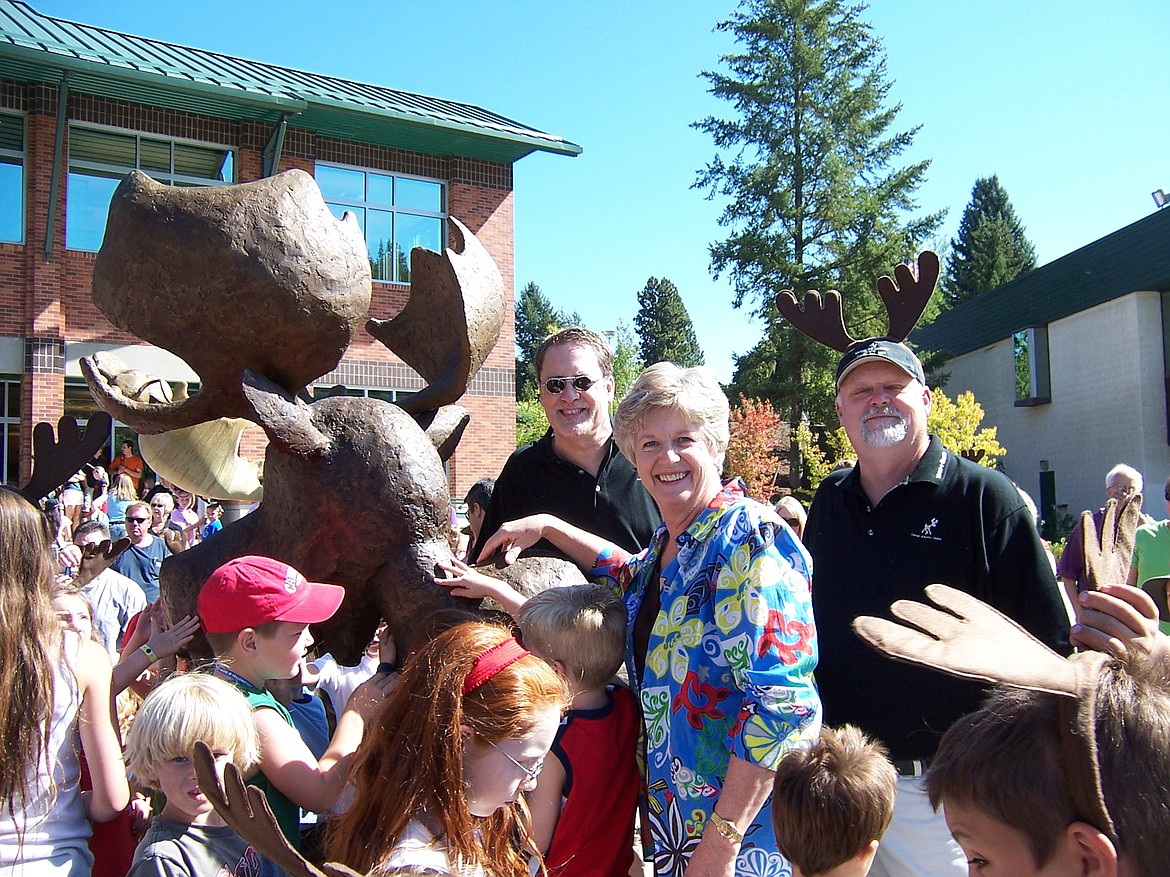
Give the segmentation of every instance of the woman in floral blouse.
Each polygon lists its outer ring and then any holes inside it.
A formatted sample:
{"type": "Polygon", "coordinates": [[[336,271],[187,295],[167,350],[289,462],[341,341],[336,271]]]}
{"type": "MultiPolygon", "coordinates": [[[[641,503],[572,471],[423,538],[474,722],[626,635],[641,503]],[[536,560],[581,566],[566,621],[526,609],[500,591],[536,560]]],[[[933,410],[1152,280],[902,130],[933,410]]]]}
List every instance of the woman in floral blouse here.
{"type": "Polygon", "coordinates": [[[789,875],[789,866],[777,852],[768,802],[776,763],[788,750],[810,744],[819,734],[820,706],[812,678],[818,655],[810,597],[811,559],[770,507],[750,499],[738,478],[723,484],[720,472],[729,438],[727,400],[711,370],[659,363],[645,370],[621,404],[615,419],[615,438],[665,518],[649,547],[636,556],[549,515],[536,515],[506,524],[485,545],[484,557],[502,549],[509,561],[544,537],[621,594],[628,608],[627,663],[643,709],[646,761],[642,767],[647,788],[655,873],[661,877],[724,875],[789,875]]]}

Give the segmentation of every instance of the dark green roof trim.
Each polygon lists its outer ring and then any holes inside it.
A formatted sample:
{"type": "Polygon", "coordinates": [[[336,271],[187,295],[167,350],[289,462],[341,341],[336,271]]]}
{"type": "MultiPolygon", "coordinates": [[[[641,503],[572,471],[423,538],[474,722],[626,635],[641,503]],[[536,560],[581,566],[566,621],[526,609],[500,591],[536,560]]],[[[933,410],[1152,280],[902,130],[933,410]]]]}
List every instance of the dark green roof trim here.
{"type": "Polygon", "coordinates": [[[1157,212],[943,313],[931,324],[913,332],[909,340],[922,350],[941,351],[957,356],[1004,339],[1027,327],[1041,326],[1137,291],[1170,291],[1170,207],[1157,212]]]}
{"type": "Polygon", "coordinates": [[[282,114],[289,114],[293,125],[323,136],[444,155],[457,155],[509,164],[536,150],[575,157],[583,151],[578,145],[476,106],[219,54],[42,15],[22,0],[0,0],[0,70],[6,79],[57,84],[67,70],[72,91],[221,118],[277,122],[282,114]]]}

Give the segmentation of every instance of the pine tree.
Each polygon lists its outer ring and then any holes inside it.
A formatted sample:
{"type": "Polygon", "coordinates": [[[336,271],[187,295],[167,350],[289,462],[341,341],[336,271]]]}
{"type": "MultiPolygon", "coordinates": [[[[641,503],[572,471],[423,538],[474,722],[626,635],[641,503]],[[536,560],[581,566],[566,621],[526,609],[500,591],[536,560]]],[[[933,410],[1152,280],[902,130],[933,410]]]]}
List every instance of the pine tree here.
{"type": "Polygon", "coordinates": [[[538,393],[537,378],[534,362],[536,352],[544,338],[558,329],[572,324],[564,314],[555,308],[536,283],[530,281],[522,290],[515,303],[516,394],[517,400],[534,399],[538,393]]]}
{"type": "Polygon", "coordinates": [[[667,361],[686,367],[704,364],[704,357],[697,340],[692,322],[676,286],[666,278],[650,277],[638,295],[639,308],[634,320],[639,337],[642,362],[648,364],[667,361]]]}
{"type": "Polygon", "coordinates": [[[884,334],[889,324],[874,290],[875,279],[916,253],[917,247],[941,223],[942,213],[910,218],[929,161],[899,167],[894,163],[911,144],[917,128],[899,132],[892,128],[901,105],[885,106],[890,89],[881,42],[859,16],[864,9],[835,0],[746,0],[718,29],[735,35],[738,51],[721,58],[728,72],[703,72],[713,94],[732,103],[734,118],[707,117],[694,125],[712,136],[718,153],[697,176],[696,187],[729,199],[718,221],[731,233],[710,247],[712,274],[730,273],[736,308],[748,302],[769,327],[761,344],[738,362],[737,390],[772,400],[788,422],[799,423],[808,412],[831,417],[836,354],[809,340],[779,318],[773,303],[780,290],[837,289],[843,293],[847,326],[856,338],[884,334]]]}
{"type": "Polygon", "coordinates": [[[1036,264],[1035,249],[1025,234],[1025,230],[997,176],[977,179],[960,223],[957,237],[951,241],[951,251],[942,285],[945,293],[944,306],[949,307],[1002,285],[1033,269],[1036,264]]]}

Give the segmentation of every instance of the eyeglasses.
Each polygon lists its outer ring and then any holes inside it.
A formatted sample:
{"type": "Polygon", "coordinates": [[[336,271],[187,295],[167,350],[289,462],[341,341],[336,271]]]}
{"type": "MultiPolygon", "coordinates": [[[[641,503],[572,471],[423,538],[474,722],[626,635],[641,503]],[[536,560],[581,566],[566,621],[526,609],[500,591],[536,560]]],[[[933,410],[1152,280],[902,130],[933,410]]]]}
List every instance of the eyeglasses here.
{"type": "Polygon", "coordinates": [[[797,519],[793,518],[785,517],[781,517],[782,522],[783,521],[791,527],[796,527],[799,523],[797,519]]]}
{"type": "Polygon", "coordinates": [[[567,384],[571,384],[574,388],[580,392],[586,392],[599,381],[586,375],[578,375],[570,377],[554,377],[549,379],[544,382],[545,389],[552,395],[559,395],[564,392],[567,384]]]}
{"type": "Polygon", "coordinates": [[[150,519],[142,517],[126,517],[125,520],[127,523],[140,524],[147,522],[150,519]]]}
{"type": "Polygon", "coordinates": [[[1107,492],[1114,492],[1124,496],[1131,496],[1136,493],[1136,489],[1134,485],[1120,485],[1114,484],[1107,487],[1107,492]]]}
{"type": "Polygon", "coordinates": [[[545,759],[543,756],[534,763],[531,768],[527,767],[507,753],[491,740],[485,741],[511,762],[525,774],[526,782],[533,783],[537,781],[542,770],[545,759]]]}

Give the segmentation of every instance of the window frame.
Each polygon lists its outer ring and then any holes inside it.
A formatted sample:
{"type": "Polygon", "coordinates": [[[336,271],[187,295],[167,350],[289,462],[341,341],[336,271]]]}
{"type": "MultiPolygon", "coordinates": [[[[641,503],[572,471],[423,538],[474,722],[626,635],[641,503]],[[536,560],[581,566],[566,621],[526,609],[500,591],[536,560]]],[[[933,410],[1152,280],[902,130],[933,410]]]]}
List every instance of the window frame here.
{"type": "Polygon", "coordinates": [[[143,130],[83,122],[70,121],[68,126],[69,148],[65,159],[66,191],[65,224],[65,249],[80,252],[97,252],[86,247],[71,246],[69,240],[70,190],[69,181],[74,174],[99,178],[121,180],[133,170],[141,170],[162,184],[198,187],[231,186],[236,180],[239,157],[239,148],[230,144],[172,136],[143,130]],[[76,158],[73,154],[74,134],[76,130],[94,131],[118,136],[135,138],[135,166],[76,158]],[[184,145],[222,152],[231,156],[231,180],[218,180],[175,172],[175,145],[184,145]],[[164,174],[155,169],[142,167],[142,139],[168,143],[169,149],[169,171],[164,174]]]}
{"type": "MultiPolygon", "coordinates": [[[[317,168],[328,168],[361,173],[367,176],[372,174],[389,178],[393,181],[404,180],[416,181],[438,185],[440,193],[440,209],[436,211],[416,208],[404,208],[376,201],[360,200],[331,196],[322,189],[322,196],[328,206],[336,206],[344,211],[353,208],[367,211],[371,209],[392,214],[392,245],[397,236],[399,216],[419,217],[439,220],[439,247],[445,247],[447,238],[447,220],[449,216],[449,182],[442,179],[341,162],[319,160],[314,162],[314,179],[318,177],[317,168]]],[[[409,285],[410,278],[403,280],[398,277],[398,261],[392,258],[394,277],[389,279],[372,278],[372,283],[409,285]]],[[[392,199],[397,201],[397,185],[392,181],[392,199]]],[[[409,251],[403,257],[409,265],[409,251]]],[[[368,193],[368,180],[363,189],[368,193]]],[[[363,227],[363,239],[367,233],[363,227]]]]}
{"type": "Polygon", "coordinates": [[[18,239],[12,240],[0,238],[0,243],[22,245],[26,244],[27,230],[28,183],[28,135],[29,131],[28,114],[17,110],[0,109],[0,116],[6,116],[19,119],[22,127],[22,150],[11,150],[0,147],[0,156],[18,159],[20,170],[20,185],[19,232],[18,239]]]}
{"type": "Polygon", "coordinates": [[[1015,398],[1013,403],[1015,407],[1034,407],[1051,403],[1051,380],[1048,329],[1047,325],[1030,326],[1012,333],[1011,339],[1013,367],[1017,369],[1021,348],[1017,339],[1023,336],[1023,354],[1027,357],[1028,371],[1028,395],[1020,396],[1017,373],[1015,398]]]}

